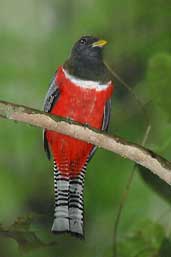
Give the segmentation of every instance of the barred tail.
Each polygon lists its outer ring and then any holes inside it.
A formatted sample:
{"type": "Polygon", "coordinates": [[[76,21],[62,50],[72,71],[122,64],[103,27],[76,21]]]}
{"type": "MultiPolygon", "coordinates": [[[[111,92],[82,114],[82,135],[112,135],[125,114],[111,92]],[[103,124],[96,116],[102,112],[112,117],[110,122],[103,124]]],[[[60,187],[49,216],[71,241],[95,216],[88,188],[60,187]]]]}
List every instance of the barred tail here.
{"type": "Polygon", "coordinates": [[[61,232],[68,232],[69,230],[69,215],[68,208],[69,188],[69,178],[63,178],[57,168],[55,161],[54,162],[54,181],[55,201],[55,213],[54,215],[55,217],[52,228],[52,232],[56,233],[61,232]]]}
{"type": "Polygon", "coordinates": [[[84,180],[86,168],[81,171],[81,172],[77,177],[71,178],[70,177],[69,192],[69,226],[70,232],[81,238],[84,238],[84,201],[83,196],[84,184],[84,180]]]}
{"type": "Polygon", "coordinates": [[[54,160],[54,178],[55,198],[55,212],[54,216],[55,216],[52,228],[52,232],[56,233],[63,232],[69,232],[81,238],[84,238],[84,205],[83,200],[84,179],[86,170],[85,166],[77,177],[65,177],[61,174],[56,165],[54,160]]]}

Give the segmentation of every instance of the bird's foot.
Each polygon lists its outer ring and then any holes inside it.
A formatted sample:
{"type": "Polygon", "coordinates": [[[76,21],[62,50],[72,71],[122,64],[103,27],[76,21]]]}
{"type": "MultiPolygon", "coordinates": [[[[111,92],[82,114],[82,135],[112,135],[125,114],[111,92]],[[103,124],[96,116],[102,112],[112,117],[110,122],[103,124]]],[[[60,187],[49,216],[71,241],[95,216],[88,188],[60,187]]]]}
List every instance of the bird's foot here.
{"type": "Polygon", "coordinates": [[[90,128],[89,124],[88,123],[84,123],[84,128],[90,128]]]}
{"type": "Polygon", "coordinates": [[[67,117],[66,119],[69,124],[72,124],[74,120],[70,117],[67,117]]]}

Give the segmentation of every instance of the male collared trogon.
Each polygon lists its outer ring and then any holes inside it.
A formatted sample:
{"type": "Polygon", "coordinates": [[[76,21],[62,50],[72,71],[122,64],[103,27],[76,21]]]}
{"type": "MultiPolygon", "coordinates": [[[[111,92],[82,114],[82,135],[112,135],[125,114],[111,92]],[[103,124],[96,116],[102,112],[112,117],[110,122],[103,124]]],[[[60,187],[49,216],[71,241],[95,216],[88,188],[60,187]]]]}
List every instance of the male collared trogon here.
{"type": "MultiPolygon", "coordinates": [[[[91,36],[82,36],[75,44],[72,49],[69,59],[61,66],[57,70],[49,88],[44,104],[44,111],[56,115],[61,116],[104,131],[108,129],[111,107],[111,98],[113,90],[113,86],[110,72],[103,61],[103,48],[108,42],[91,36]]],[[[51,151],[54,161],[54,176],[55,198],[55,216],[52,228],[52,232],[69,232],[84,238],[83,201],[83,195],[84,179],[87,165],[97,148],[92,144],[75,139],[69,136],[54,132],[49,130],[44,130],[44,148],[49,160],[51,151]]]]}

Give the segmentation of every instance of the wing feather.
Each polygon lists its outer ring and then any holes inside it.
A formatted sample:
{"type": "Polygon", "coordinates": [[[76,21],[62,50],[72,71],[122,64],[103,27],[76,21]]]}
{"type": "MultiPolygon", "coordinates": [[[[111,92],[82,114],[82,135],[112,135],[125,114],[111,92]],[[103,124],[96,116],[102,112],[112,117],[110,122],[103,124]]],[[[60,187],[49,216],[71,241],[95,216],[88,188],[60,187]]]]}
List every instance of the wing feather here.
{"type": "MultiPolygon", "coordinates": [[[[56,83],[55,78],[53,78],[52,82],[51,80],[50,86],[44,101],[44,112],[50,112],[57,101],[59,97],[60,93],[59,89],[56,83]]],[[[47,154],[48,159],[50,159],[50,152],[47,139],[46,136],[46,131],[44,128],[43,133],[43,140],[45,153],[47,154]]]]}
{"type": "MultiPolygon", "coordinates": [[[[104,108],[104,110],[103,121],[101,130],[103,131],[107,131],[109,126],[111,111],[111,99],[109,99],[106,104],[104,108]]],[[[91,152],[90,153],[90,154],[87,161],[88,163],[91,160],[97,148],[97,146],[94,146],[91,152]]]]}

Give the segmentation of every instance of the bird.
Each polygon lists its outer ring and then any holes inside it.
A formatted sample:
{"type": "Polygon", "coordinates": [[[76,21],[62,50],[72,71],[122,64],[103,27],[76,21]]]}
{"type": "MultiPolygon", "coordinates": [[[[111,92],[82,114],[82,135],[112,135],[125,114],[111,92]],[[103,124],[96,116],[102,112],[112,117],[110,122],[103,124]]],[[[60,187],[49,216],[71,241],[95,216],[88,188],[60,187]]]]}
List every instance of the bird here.
{"type": "MultiPolygon", "coordinates": [[[[62,65],[58,67],[51,82],[46,96],[44,102],[44,112],[45,112],[78,122],[84,125],[107,132],[109,124],[111,111],[111,100],[114,87],[110,70],[107,67],[103,59],[103,50],[108,41],[89,35],[83,36],[73,45],[69,58],[62,65]]],[[[97,147],[87,142],[82,141],[60,133],[45,129],[43,132],[44,149],[49,160],[53,155],[54,169],[54,186],[55,204],[54,219],[51,232],[58,233],[66,232],[83,239],[85,238],[84,231],[84,201],[83,197],[84,189],[84,182],[87,166],[94,154],[97,147]]]]}

